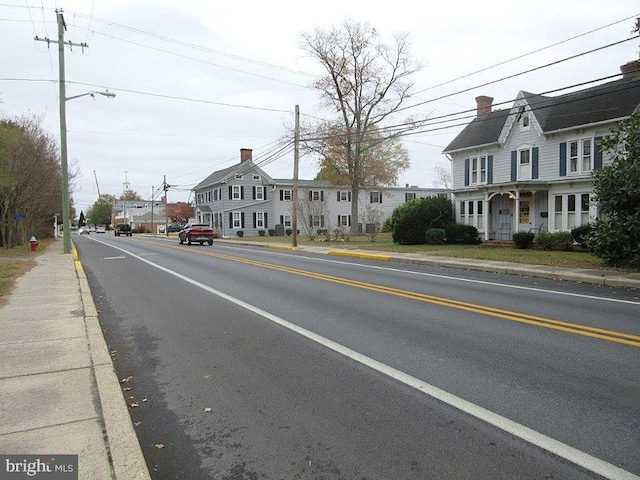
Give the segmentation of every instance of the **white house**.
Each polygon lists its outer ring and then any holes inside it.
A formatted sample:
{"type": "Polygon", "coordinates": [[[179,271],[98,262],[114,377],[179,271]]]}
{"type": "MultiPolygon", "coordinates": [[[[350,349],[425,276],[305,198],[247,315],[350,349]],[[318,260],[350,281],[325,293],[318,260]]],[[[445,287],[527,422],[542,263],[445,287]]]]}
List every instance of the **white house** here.
{"type": "Polygon", "coordinates": [[[477,96],[477,115],[444,150],[451,162],[456,215],[459,222],[476,226],[486,240],[495,239],[509,240],[516,231],[566,231],[594,220],[599,214],[593,198],[592,172],[610,161],[600,148],[600,140],[611,132],[618,122],[640,111],[640,60],[621,66],[623,78],[566,94],[552,97],[521,91],[510,109],[492,110],[492,97],[477,96]]]}
{"type": "MultiPolygon", "coordinates": [[[[273,229],[279,232],[292,228],[293,208],[293,179],[274,179],[253,163],[251,149],[240,149],[240,163],[228,168],[214,172],[193,188],[195,195],[195,213],[197,221],[210,224],[224,236],[235,236],[240,229],[245,236],[258,236],[260,231],[266,232],[273,229]]],[[[342,226],[348,231],[355,220],[364,232],[368,228],[380,228],[396,207],[406,201],[421,197],[440,196],[451,197],[448,189],[432,188],[422,188],[414,186],[392,187],[361,191],[358,198],[360,219],[351,219],[351,192],[349,187],[336,185],[326,181],[298,180],[298,228],[301,233],[317,233],[317,229],[331,232],[342,226]]]]}

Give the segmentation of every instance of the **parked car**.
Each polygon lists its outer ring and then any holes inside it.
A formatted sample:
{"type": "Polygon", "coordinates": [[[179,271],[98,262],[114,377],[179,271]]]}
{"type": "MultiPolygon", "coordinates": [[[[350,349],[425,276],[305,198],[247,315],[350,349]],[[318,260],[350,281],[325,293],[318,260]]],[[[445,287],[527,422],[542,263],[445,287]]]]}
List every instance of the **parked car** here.
{"type": "Polygon", "coordinates": [[[198,243],[202,246],[205,242],[212,246],[215,234],[214,230],[207,224],[197,224],[186,224],[178,234],[180,245],[186,242],[190,245],[193,243],[198,243]]]}
{"type": "Polygon", "coordinates": [[[98,233],[105,233],[106,231],[104,226],[97,226],[95,232],[98,233]]]}
{"type": "Polygon", "coordinates": [[[168,232],[180,232],[183,228],[183,226],[177,223],[172,223],[168,225],[168,232]]]}

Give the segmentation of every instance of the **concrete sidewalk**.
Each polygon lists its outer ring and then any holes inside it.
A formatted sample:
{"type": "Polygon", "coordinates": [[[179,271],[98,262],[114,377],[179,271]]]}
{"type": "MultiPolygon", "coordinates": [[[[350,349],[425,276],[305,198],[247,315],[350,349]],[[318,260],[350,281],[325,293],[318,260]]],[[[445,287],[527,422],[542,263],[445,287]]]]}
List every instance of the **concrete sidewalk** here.
{"type": "Polygon", "coordinates": [[[150,478],[104,338],[86,277],[79,262],[71,255],[63,253],[63,241],[58,240],[36,256],[37,266],[19,279],[7,305],[0,309],[0,398],[2,413],[0,417],[0,454],[43,455],[78,454],[78,479],[94,480],[113,479],[122,480],[150,478]]]}

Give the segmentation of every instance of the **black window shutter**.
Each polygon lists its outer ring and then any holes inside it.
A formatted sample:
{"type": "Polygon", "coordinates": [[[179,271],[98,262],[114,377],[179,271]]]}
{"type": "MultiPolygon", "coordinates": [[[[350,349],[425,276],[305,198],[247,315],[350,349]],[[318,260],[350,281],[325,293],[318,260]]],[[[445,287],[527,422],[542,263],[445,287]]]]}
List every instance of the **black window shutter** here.
{"type": "Polygon", "coordinates": [[[340,191],[338,191],[337,194],[337,201],[340,202],[340,191]]]}
{"type": "Polygon", "coordinates": [[[268,215],[265,211],[264,216],[264,227],[267,228],[268,228],[268,215]]]}
{"type": "Polygon", "coordinates": [[[518,152],[514,150],[515,151],[511,151],[511,181],[513,182],[517,181],[517,158],[518,152]]]}
{"type": "Polygon", "coordinates": [[[601,142],[603,137],[599,136],[600,137],[595,137],[595,141],[594,164],[594,169],[598,169],[602,168],[603,164],[603,153],[601,145],[601,142]]]}
{"type": "Polygon", "coordinates": [[[373,203],[373,192],[370,192],[370,203],[373,203]]]}
{"type": "Polygon", "coordinates": [[[255,200],[256,200],[256,186],[252,186],[252,199],[255,200]]]}
{"type": "Polygon", "coordinates": [[[310,189],[309,194],[309,201],[312,201],[313,199],[313,193],[310,189]]]}
{"type": "Polygon", "coordinates": [[[470,159],[465,159],[464,162],[464,186],[469,186],[470,182],[469,180],[470,176],[470,159]]]}
{"type": "Polygon", "coordinates": [[[348,226],[351,226],[351,215],[348,215],[348,226]]]}
{"type": "Polygon", "coordinates": [[[240,189],[240,199],[243,200],[244,198],[244,186],[241,186],[240,189]]]}
{"type": "Polygon", "coordinates": [[[253,228],[256,228],[257,226],[257,221],[256,216],[257,216],[256,212],[253,212],[253,228]]]}
{"type": "Polygon", "coordinates": [[[320,218],[320,224],[321,228],[324,228],[325,225],[324,216],[325,215],[321,215],[320,218]]]}
{"type": "Polygon", "coordinates": [[[378,199],[379,197],[379,203],[382,204],[383,200],[383,192],[379,192],[378,199]]]}
{"type": "Polygon", "coordinates": [[[352,194],[350,190],[348,193],[348,201],[351,202],[352,194]]]}
{"type": "Polygon", "coordinates": [[[265,187],[267,186],[263,187],[263,200],[267,200],[267,187],[265,187]]]}
{"type": "Polygon", "coordinates": [[[532,150],[532,179],[538,179],[539,175],[539,148],[535,146],[532,150]]]}
{"type": "Polygon", "coordinates": [[[324,201],[324,191],[321,191],[320,194],[320,200],[323,201],[324,201]]]}
{"type": "Polygon", "coordinates": [[[559,176],[567,176],[567,146],[566,142],[559,143],[559,176]]]}
{"type": "Polygon", "coordinates": [[[233,213],[231,212],[229,212],[229,224],[230,228],[233,228],[234,224],[233,226],[233,213]]]}
{"type": "Polygon", "coordinates": [[[283,225],[284,225],[284,215],[280,215],[280,224],[283,225]]]}
{"type": "Polygon", "coordinates": [[[284,197],[284,191],[282,190],[280,190],[280,201],[283,201],[284,197]]]}
{"type": "Polygon", "coordinates": [[[245,228],[245,213],[243,212],[241,212],[241,228],[245,228]]]}
{"type": "Polygon", "coordinates": [[[489,155],[487,158],[487,183],[489,184],[493,184],[493,155],[489,155]]]}
{"type": "Polygon", "coordinates": [[[228,188],[229,192],[229,198],[230,200],[233,199],[233,190],[231,185],[230,184],[228,188]]]}

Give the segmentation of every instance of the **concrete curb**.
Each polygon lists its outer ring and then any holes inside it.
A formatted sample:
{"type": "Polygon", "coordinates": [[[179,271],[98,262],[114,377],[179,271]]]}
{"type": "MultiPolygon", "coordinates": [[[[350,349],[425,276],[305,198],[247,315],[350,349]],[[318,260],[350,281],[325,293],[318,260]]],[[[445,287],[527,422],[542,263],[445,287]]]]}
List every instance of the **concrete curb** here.
{"type": "Polygon", "coordinates": [[[73,255],[84,311],[85,326],[92,361],[94,378],[97,386],[97,393],[100,403],[106,435],[105,439],[116,480],[138,479],[146,480],[151,478],[135,431],[127,407],[98,318],[98,313],[94,303],[86,276],[77,256],[77,252],[74,247],[73,255]]]}

